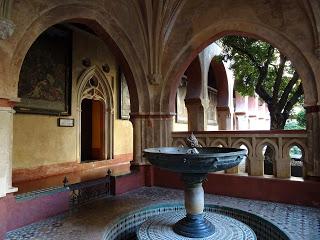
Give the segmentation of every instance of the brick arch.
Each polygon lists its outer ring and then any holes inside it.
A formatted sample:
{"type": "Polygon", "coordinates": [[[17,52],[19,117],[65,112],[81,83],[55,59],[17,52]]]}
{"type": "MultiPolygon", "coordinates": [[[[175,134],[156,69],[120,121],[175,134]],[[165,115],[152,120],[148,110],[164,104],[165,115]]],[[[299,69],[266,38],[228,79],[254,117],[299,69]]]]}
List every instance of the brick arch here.
{"type": "Polygon", "coordinates": [[[187,45],[182,48],[180,52],[177,53],[177,56],[171,64],[167,72],[165,82],[163,85],[163,92],[161,100],[161,105],[165,110],[172,111],[174,104],[174,99],[176,92],[179,77],[189,65],[194,57],[212,42],[226,35],[237,35],[248,36],[264,40],[272,44],[290,59],[301,77],[305,93],[305,105],[316,105],[318,100],[318,95],[314,73],[309,62],[304,54],[304,51],[297,46],[292,39],[288,38],[278,30],[262,24],[252,22],[235,20],[230,19],[219,22],[215,22],[208,27],[202,30],[197,34],[191,37],[187,45]]]}
{"type": "Polygon", "coordinates": [[[108,46],[112,51],[120,65],[121,65],[127,80],[130,95],[131,107],[131,112],[138,112],[142,109],[149,109],[149,93],[145,79],[143,70],[141,65],[136,61],[137,57],[136,52],[125,33],[112,17],[107,11],[103,12],[99,9],[89,5],[79,3],[77,4],[66,4],[58,6],[43,12],[28,26],[24,33],[18,41],[13,54],[10,64],[7,77],[7,81],[11,80],[9,85],[16,89],[15,96],[17,96],[20,70],[24,59],[29,49],[38,36],[48,28],[56,24],[66,22],[74,22],[84,24],[93,30],[108,46]]]}

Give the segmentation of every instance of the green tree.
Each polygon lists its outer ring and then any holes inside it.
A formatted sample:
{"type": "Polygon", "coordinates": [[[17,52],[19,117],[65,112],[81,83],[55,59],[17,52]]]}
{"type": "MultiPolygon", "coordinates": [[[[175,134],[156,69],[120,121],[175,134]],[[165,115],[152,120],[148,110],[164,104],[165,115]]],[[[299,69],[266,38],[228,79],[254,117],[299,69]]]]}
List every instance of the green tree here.
{"type": "Polygon", "coordinates": [[[298,112],[296,116],[297,121],[299,125],[302,129],[306,129],[306,114],[304,110],[302,110],[298,112]]]}
{"type": "Polygon", "coordinates": [[[297,72],[290,61],[277,49],[267,42],[246,37],[238,36],[226,36],[220,40],[223,50],[221,56],[224,61],[230,60],[232,69],[235,76],[235,90],[244,96],[252,96],[256,93],[267,105],[270,113],[270,129],[283,129],[293,107],[297,103],[303,100],[303,92],[302,83],[297,72]]]}

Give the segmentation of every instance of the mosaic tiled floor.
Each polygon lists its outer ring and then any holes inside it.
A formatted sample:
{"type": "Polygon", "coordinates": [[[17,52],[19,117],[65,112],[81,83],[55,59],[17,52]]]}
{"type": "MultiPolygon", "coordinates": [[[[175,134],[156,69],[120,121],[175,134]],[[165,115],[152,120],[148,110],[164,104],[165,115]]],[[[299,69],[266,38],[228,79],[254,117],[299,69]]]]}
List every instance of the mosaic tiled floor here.
{"type": "MultiPolygon", "coordinates": [[[[173,225],[185,216],[185,211],[181,211],[177,212],[171,212],[163,214],[150,218],[142,224],[139,228],[137,235],[139,240],[190,240],[190,238],[181,236],[175,233],[172,228],[173,225]]],[[[208,237],[200,238],[196,239],[203,240],[256,240],[256,236],[254,232],[250,227],[239,221],[233,218],[214,213],[206,213],[205,218],[214,225],[215,229],[214,234],[208,237]]]]}
{"type": "MultiPolygon", "coordinates": [[[[118,216],[139,208],[144,207],[150,204],[164,202],[183,202],[183,192],[179,190],[166,189],[155,187],[149,188],[145,187],[128,193],[113,197],[97,200],[81,208],[77,212],[68,213],[36,223],[27,226],[8,233],[6,240],[23,240],[27,239],[40,240],[78,240],[91,239],[89,240],[101,239],[105,230],[107,225],[118,216]]],[[[211,195],[205,195],[205,202],[207,203],[236,208],[256,214],[272,222],[278,226],[289,235],[292,240],[320,240],[320,209],[292,205],[235,198],[211,195]]]]}

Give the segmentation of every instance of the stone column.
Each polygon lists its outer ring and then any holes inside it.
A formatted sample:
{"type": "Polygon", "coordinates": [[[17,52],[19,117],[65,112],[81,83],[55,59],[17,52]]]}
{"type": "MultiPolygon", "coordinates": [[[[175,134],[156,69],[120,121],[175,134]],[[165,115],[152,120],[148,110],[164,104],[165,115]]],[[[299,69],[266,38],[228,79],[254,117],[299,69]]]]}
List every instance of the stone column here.
{"type": "Polygon", "coordinates": [[[206,131],[207,127],[207,113],[206,115],[207,104],[199,98],[187,98],[189,99],[185,99],[185,103],[188,113],[188,131],[206,131]]]}
{"type": "Polygon", "coordinates": [[[304,162],[304,176],[308,178],[313,178],[320,179],[320,150],[319,146],[320,142],[320,106],[316,105],[318,106],[309,106],[305,107],[306,111],[307,124],[308,144],[307,143],[308,149],[308,158],[307,162],[304,162]]]}
{"type": "Polygon", "coordinates": [[[217,109],[218,127],[219,130],[232,130],[232,124],[231,113],[229,107],[225,107],[217,106],[216,109],[217,109]]]}
{"type": "Polygon", "coordinates": [[[257,157],[256,153],[252,154],[253,155],[248,156],[249,166],[248,172],[249,176],[263,176],[264,174],[264,159],[262,158],[257,157]]]}
{"type": "Polygon", "coordinates": [[[134,164],[138,165],[142,165],[149,164],[143,157],[143,151],[145,148],[170,146],[172,141],[171,135],[174,115],[169,113],[170,114],[162,113],[131,113],[130,116],[130,120],[133,125],[133,156],[134,164]]]}
{"type": "Polygon", "coordinates": [[[13,103],[8,100],[4,99],[0,99],[0,137],[1,141],[0,148],[0,197],[2,197],[9,193],[17,191],[17,188],[12,188],[12,155],[13,133],[13,116],[14,112],[13,107],[13,103]]]}

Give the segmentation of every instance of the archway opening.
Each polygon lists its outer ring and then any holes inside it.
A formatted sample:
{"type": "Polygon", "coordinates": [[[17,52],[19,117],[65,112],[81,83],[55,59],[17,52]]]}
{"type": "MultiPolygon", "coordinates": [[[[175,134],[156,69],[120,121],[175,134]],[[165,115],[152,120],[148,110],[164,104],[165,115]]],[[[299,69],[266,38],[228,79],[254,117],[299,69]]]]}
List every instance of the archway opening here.
{"type": "Polygon", "coordinates": [[[261,158],[263,159],[264,167],[264,175],[272,175],[276,176],[277,171],[276,168],[276,160],[275,151],[272,145],[268,144],[265,144],[262,149],[261,153],[259,153],[261,158]]]}
{"type": "Polygon", "coordinates": [[[296,177],[303,177],[303,164],[305,156],[305,155],[304,151],[302,147],[298,145],[292,145],[290,149],[289,150],[290,162],[291,172],[291,176],[296,177]]]}
{"type": "MultiPolygon", "coordinates": [[[[127,100],[133,99],[137,103],[136,87],[133,81],[133,76],[119,49],[111,44],[113,40],[106,38],[107,34],[97,22],[89,20],[75,20],[56,24],[43,31],[33,43],[27,52],[20,71],[19,92],[21,103],[17,104],[14,120],[13,155],[13,182],[20,188],[20,192],[61,185],[64,177],[74,174],[81,175],[80,179],[86,179],[88,174],[93,178],[104,176],[109,168],[115,174],[125,174],[129,172],[133,153],[133,136],[132,125],[128,120],[118,117],[121,104],[117,97],[121,94],[120,85],[120,75],[125,73],[127,86],[127,100]],[[30,188],[24,188],[24,182],[37,181],[43,179],[38,185],[34,185],[30,188]],[[93,161],[100,161],[99,164],[89,163],[93,161]],[[47,177],[55,180],[46,181],[47,177]],[[29,174],[20,174],[25,171],[29,174]],[[106,161],[113,159],[117,161],[106,161]]],[[[133,109],[139,106],[135,104],[133,109]]]]}
{"type": "MultiPolygon", "coordinates": [[[[288,175],[291,167],[286,165],[286,169],[277,174],[276,169],[282,159],[275,159],[274,152],[281,152],[280,136],[272,134],[270,130],[284,134],[288,124],[291,130],[304,129],[295,124],[300,128],[292,128],[292,120],[298,116],[297,109],[303,109],[304,101],[304,95],[301,77],[296,67],[284,53],[270,43],[259,39],[259,37],[244,33],[233,35],[229,32],[224,36],[208,45],[199,52],[191,62],[184,73],[186,77],[185,96],[192,96],[192,101],[185,97],[186,108],[190,117],[187,121],[189,131],[206,131],[229,130],[237,131],[228,144],[232,144],[249,133],[255,134],[257,138],[269,138],[276,143],[273,150],[268,144],[263,153],[264,164],[258,164],[252,161],[252,175],[278,175],[282,178],[288,175]],[[190,69],[199,69],[190,75],[190,69]]],[[[214,132],[210,137],[215,141],[226,137],[223,132],[214,132]]],[[[253,159],[261,154],[256,151],[253,140],[249,138],[249,148],[253,150],[253,159]]],[[[250,171],[249,161],[243,167],[243,171],[250,171]]],[[[178,93],[176,103],[183,101],[178,93]]],[[[177,111],[177,120],[181,112],[177,111]]],[[[175,132],[181,130],[174,127],[175,132]]],[[[183,91],[180,84],[179,92],[183,91]]]]}
{"type": "Polygon", "coordinates": [[[304,100],[302,81],[292,62],[274,46],[267,42],[258,39],[235,35],[227,35],[204,48],[194,59],[186,70],[181,81],[186,84],[180,84],[176,100],[177,110],[177,119],[181,119],[184,112],[179,109],[186,109],[190,112],[188,122],[188,131],[219,130],[253,130],[284,129],[286,122],[292,115],[294,108],[302,107],[304,100]],[[186,106],[178,107],[185,101],[186,106]],[[182,94],[183,87],[187,93],[182,94]],[[185,96],[185,99],[178,99],[185,96]]]}
{"type": "Polygon", "coordinates": [[[104,104],[102,101],[90,99],[83,99],[81,105],[81,162],[84,162],[97,160],[101,160],[105,158],[105,150],[104,146],[105,138],[105,126],[104,122],[105,122],[104,104]]]}
{"type": "Polygon", "coordinates": [[[207,92],[208,96],[208,111],[207,115],[208,123],[207,130],[216,130],[218,125],[217,110],[218,100],[217,79],[215,75],[214,68],[210,63],[208,74],[208,88],[207,92]]]}
{"type": "MultiPolygon", "coordinates": [[[[248,173],[249,164],[247,156],[244,156],[243,160],[240,162],[239,167],[239,173],[248,173]]],[[[246,154],[248,155],[248,149],[246,145],[243,144],[238,148],[246,150],[246,154]]]]}

